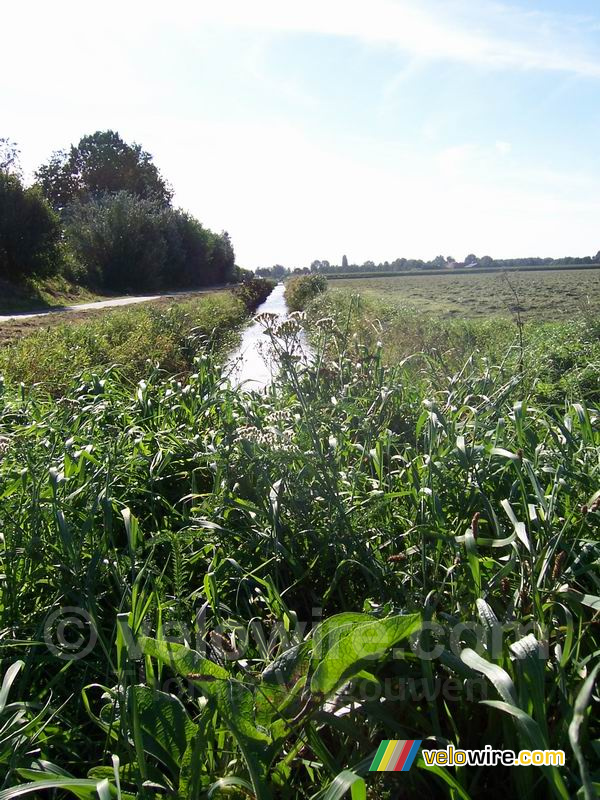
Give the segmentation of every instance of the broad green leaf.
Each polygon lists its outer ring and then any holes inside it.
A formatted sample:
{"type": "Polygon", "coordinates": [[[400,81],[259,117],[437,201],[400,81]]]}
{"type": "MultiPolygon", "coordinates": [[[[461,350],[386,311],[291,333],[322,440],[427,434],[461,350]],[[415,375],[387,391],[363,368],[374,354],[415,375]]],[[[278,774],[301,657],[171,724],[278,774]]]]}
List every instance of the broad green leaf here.
{"type": "Polygon", "coordinates": [[[136,640],[137,645],[144,655],[152,657],[169,666],[178,674],[195,682],[203,684],[221,680],[229,680],[229,673],[222,667],[191,649],[179,644],[143,636],[139,636],[136,640]],[[190,675],[203,677],[189,678],[190,675]]]}
{"type": "Polygon", "coordinates": [[[345,612],[333,616],[325,620],[316,627],[312,635],[312,650],[315,657],[320,658],[327,649],[331,648],[338,639],[346,635],[353,625],[370,622],[374,619],[369,614],[357,612],[345,612]]]}
{"type": "Polygon", "coordinates": [[[274,718],[280,718],[294,716],[294,711],[289,709],[290,704],[297,703],[298,694],[302,691],[311,661],[311,649],[310,642],[305,642],[287,650],[275,659],[263,672],[256,693],[256,722],[262,725],[274,724],[274,718]]]}
{"type": "Polygon", "coordinates": [[[189,742],[195,733],[196,727],[189,717],[181,701],[174,696],[142,686],[128,688],[127,700],[128,706],[131,706],[131,694],[135,693],[143,744],[145,752],[155,757],[170,770],[173,777],[177,777],[181,763],[189,742]]]}
{"type": "Polygon", "coordinates": [[[144,655],[155,658],[195,684],[214,705],[239,746],[251,776],[253,786],[258,800],[266,800],[272,796],[266,779],[267,767],[270,760],[269,749],[272,739],[267,733],[260,730],[254,725],[254,696],[250,689],[234,678],[223,668],[182,645],[152,639],[148,637],[139,636],[136,643],[144,655]]]}
{"type": "Polygon", "coordinates": [[[374,620],[345,625],[344,635],[338,638],[321,656],[311,680],[311,690],[313,694],[319,693],[327,696],[352,677],[362,668],[363,660],[375,660],[385,654],[389,648],[401,640],[407,638],[420,628],[421,618],[419,614],[404,616],[400,615],[381,620],[374,620]]]}

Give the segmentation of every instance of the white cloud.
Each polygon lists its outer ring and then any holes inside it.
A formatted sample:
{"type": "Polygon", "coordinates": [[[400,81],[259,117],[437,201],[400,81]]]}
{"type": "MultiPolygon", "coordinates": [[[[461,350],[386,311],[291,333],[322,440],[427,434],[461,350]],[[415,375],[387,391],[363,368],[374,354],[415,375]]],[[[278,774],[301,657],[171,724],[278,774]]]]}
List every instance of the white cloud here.
{"type": "Polygon", "coordinates": [[[510,142],[505,141],[501,140],[497,140],[495,143],[495,147],[498,152],[502,155],[507,155],[512,151],[512,146],[510,142]]]}
{"type": "Polygon", "coordinates": [[[600,77],[600,60],[593,34],[600,21],[566,13],[527,12],[520,8],[491,0],[317,0],[297,2],[277,0],[172,0],[167,6],[160,0],[107,0],[100,6],[86,6],[75,0],[61,0],[59,5],[24,0],[10,9],[8,25],[14,30],[27,30],[27,39],[44,41],[49,31],[74,33],[69,45],[84,52],[92,29],[96,39],[102,37],[104,54],[109,57],[114,42],[123,30],[141,37],[150,27],[159,28],[166,36],[170,30],[183,31],[187,34],[211,25],[251,29],[255,31],[319,34],[354,38],[372,44],[395,46],[416,59],[448,60],[487,67],[560,71],[581,76],[600,77]]]}
{"type": "Polygon", "coordinates": [[[538,13],[532,14],[508,6],[486,2],[469,3],[467,14],[464,6],[458,2],[441,2],[434,0],[357,0],[305,0],[301,3],[286,3],[279,0],[230,0],[226,4],[203,1],[196,6],[197,18],[201,21],[276,31],[297,32],[352,37],[371,43],[394,45],[415,57],[425,59],[443,59],[489,67],[562,71],[588,77],[600,77],[600,58],[586,47],[584,40],[590,27],[581,18],[538,13]]]}

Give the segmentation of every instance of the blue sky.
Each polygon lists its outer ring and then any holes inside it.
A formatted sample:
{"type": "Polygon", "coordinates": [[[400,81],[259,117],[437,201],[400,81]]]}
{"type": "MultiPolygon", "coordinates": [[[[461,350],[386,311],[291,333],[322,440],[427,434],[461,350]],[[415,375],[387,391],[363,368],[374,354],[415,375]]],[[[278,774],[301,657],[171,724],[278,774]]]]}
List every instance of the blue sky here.
{"type": "Polygon", "coordinates": [[[600,178],[600,6],[590,0],[522,0],[509,3],[478,0],[304,0],[303,4],[273,0],[233,0],[159,3],[115,0],[93,5],[60,0],[50,4],[23,0],[3,10],[3,45],[0,51],[0,135],[19,141],[27,174],[54,151],[97,129],[112,128],[147,148],[176,191],[175,201],[214,229],[230,231],[240,265],[252,268],[276,263],[304,267],[317,257],[339,263],[344,252],[352,262],[447,255],[462,259],[468,252],[495,256],[595,254],[600,248],[600,203],[596,191],[600,178]]]}

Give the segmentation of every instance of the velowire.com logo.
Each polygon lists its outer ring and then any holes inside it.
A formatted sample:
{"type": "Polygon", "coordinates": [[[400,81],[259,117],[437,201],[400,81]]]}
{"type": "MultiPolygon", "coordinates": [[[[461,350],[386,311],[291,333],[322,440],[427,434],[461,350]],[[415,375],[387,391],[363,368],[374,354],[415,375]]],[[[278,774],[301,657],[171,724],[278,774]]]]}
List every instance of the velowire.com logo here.
{"type": "Polygon", "coordinates": [[[412,765],[415,757],[421,745],[422,740],[383,740],[380,745],[369,769],[371,771],[408,771],[412,765]]]}

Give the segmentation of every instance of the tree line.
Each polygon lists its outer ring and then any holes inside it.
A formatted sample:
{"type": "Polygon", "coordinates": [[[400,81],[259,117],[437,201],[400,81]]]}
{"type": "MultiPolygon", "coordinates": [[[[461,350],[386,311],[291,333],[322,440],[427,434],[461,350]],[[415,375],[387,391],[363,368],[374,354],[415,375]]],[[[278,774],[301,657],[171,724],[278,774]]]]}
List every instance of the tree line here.
{"type": "Polygon", "coordinates": [[[226,231],[218,234],[205,227],[193,216],[172,205],[173,191],[154,163],[151,155],[138,144],[125,142],[117,132],[106,130],[87,135],[67,150],[55,152],[35,173],[35,181],[29,186],[24,184],[17,145],[7,138],[0,139],[0,278],[14,283],[61,274],[76,282],[100,289],[118,291],[151,291],[223,284],[239,278],[242,272],[236,267],[233,246],[226,231]]]}
{"type": "Polygon", "coordinates": [[[594,256],[553,258],[537,257],[531,257],[504,259],[495,259],[487,255],[479,257],[471,252],[463,261],[458,261],[450,256],[438,256],[431,260],[399,258],[392,261],[386,261],[377,264],[369,260],[361,264],[349,263],[347,257],[343,256],[341,264],[335,265],[326,260],[314,260],[310,266],[310,271],[314,273],[333,274],[347,274],[369,272],[404,272],[420,270],[435,270],[465,268],[494,268],[501,269],[509,267],[564,266],[600,264],[600,251],[594,256]]]}
{"type": "Polygon", "coordinates": [[[260,277],[278,280],[283,280],[291,276],[296,276],[309,274],[311,271],[307,268],[287,268],[279,264],[277,264],[270,267],[261,267],[256,269],[256,274],[260,277]]]}

